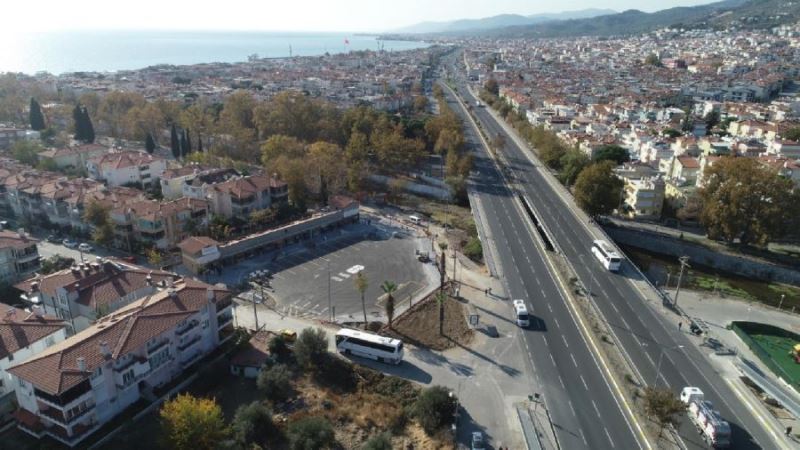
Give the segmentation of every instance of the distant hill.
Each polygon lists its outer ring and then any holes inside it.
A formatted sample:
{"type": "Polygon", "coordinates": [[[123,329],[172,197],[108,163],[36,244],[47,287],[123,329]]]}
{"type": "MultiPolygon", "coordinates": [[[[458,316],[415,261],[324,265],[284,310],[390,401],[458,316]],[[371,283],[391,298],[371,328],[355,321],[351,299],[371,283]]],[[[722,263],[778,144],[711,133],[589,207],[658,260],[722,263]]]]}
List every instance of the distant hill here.
{"type": "Polygon", "coordinates": [[[617,13],[610,9],[598,9],[594,8],[567,12],[538,14],[527,16],[515,14],[505,14],[479,19],[466,19],[444,22],[424,22],[392,31],[392,33],[413,34],[447,33],[485,30],[516,26],[532,25],[551,21],[588,18],[617,13]]]}
{"type": "MultiPolygon", "coordinates": [[[[742,28],[767,28],[800,20],[800,2],[793,0],[725,0],[719,2],[690,7],[679,7],[648,13],[637,10],[630,10],[615,14],[598,16],[590,19],[573,19],[489,29],[480,31],[480,35],[499,37],[553,37],[631,35],[644,33],[667,27],[674,28],[714,28],[719,29],[733,25],[742,28]]],[[[459,34],[456,32],[448,32],[447,34],[459,34]]]]}

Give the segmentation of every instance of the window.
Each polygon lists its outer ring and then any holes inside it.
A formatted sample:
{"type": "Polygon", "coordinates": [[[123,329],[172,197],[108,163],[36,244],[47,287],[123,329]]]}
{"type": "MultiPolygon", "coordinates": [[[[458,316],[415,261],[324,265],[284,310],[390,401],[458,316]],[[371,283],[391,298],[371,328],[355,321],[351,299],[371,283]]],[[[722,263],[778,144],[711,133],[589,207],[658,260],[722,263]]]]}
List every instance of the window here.
{"type": "Polygon", "coordinates": [[[22,379],[21,378],[17,378],[18,382],[18,385],[23,388],[26,388],[27,386],[26,382],[22,379]]]}
{"type": "Polygon", "coordinates": [[[170,358],[169,347],[168,347],[149,358],[150,365],[153,370],[160,366],[170,358]]]}
{"type": "Polygon", "coordinates": [[[126,386],[130,384],[134,381],[135,378],[133,370],[129,370],[123,374],[123,384],[126,386]]]}
{"type": "Polygon", "coordinates": [[[55,337],[51,335],[52,336],[48,336],[45,340],[45,343],[46,347],[49,347],[55,344],[55,337]]]}
{"type": "Polygon", "coordinates": [[[209,324],[209,322],[207,319],[203,321],[202,326],[203,329],[207,328],[209,324]]]}
{"type": "Polygon", "coordinates": [[[93,380],[97,378],[102,375],[102,367],[98,367],[92,374],[90,378],[93,380]]]}
{"type": "Polygon", "coordinates": [[[65,297],[61,297],[60,299],[60,303],[63,305],[66,305],[67,303],[67,299],[65,297]]]}

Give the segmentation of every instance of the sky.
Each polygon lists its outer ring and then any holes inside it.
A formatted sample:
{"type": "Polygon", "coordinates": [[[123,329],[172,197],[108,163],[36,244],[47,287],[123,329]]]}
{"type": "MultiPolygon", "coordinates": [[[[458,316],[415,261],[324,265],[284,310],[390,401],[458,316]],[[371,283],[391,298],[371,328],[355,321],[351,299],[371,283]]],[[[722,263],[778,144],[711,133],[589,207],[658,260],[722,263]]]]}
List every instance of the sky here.
{"type": "Polygon", "coordinates": [[[640,9],[648,12],[675,6],[686,6],[709,3],[709,0],[561,0],[557,5],[541,0],[403,0],[399,1],[371,0],[141,0],[134,1],[117,0],[12,0],[3,5],[3,26],[5,32],[107,29],[164,29],[221,30],[300,31],[337,31],[360,32],[387,31],[424,21],[445,21],[466,18],[479,18],[508,13],[524,14],[549,13],[590,8],[606,8],[622,11],[628,9],[640,9]]]}

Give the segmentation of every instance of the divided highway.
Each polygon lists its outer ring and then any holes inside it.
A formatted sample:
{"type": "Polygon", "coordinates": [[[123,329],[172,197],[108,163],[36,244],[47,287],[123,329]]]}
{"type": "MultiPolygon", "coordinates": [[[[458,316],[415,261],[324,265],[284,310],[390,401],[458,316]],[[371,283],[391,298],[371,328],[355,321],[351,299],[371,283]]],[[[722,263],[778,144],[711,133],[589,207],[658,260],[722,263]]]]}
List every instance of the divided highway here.
{"type": "MultiPolygon", "coordinates": [[[[514,139],[485,108],[474,108],[475,112],[481,124],[490,136],[502,135],[506,138],[503,153],[514,174],[523,187],[524,194],[540,214],[539,218],[549,230],[585,285],[592,291],[596,303],[620,340],[622,345],[648,384],[668,385],[676,394],[684,386],[696,386],[701,388],[726,420],[731,423],[733,449],[772,448],[775,444],[748,409],[742,405],[734,394],[705,358],[688,340],[688,335],[679,331],[676,326],[659,315],[629,278],[640,279],[638,273],[631,267],[627,267],[619,274],[608,272],[595,260],[590,250],[591,243],[595,238],[586,225],[571,209],[545,177],[545,168],[537,167],[517,144],[514,139]],[[657,380],[657,360],[664,351],[657,380]]],[[[688,420],[684,419],[679,431],[688,448],[707,448],[688,420]]],[[[542,303],[555,309],[562,299],[557,293],[545,292],[540,297],[535,290],[529,300],[540,312],[542,303]]],[[[457,90],[464,100],[474,105],[476,100],[470,93],[465,84],[460,83],[457,90]]],[[[601,422],[610,428],[609,415],[604,411],[601,422]]],[[[527,267],[527,260],[515,259],[512,264],[527,267]]],[[[540,278],[545,277],[536,264],[534,271],[540,278]]],[[[507,275],[516,269],[504,264],[507,275]]],[[[526,254],[535,262],[542,257],[526,254]]],[[[520,241],[513,243],[520,248],[524,243],[520,241]]],[[[557,340],[548,333],[548,341],[557,340]]],[[[549,322],[561,316],[555,314],[549,322]]],[[[589,377],[579,369],[584,378],[589,377]]],[[[519,267],[520,271],[528,269],[519,267]]]]}
{"type": "MultiPolygon", "coordinates": [[[[491,236],[490,243],[483,243],[487,253],[490,245],[495,248],[496,263],[499,267],[510,298],[503,300],[510,304],[513,298],[525,299],[534,318],[532,328],[528,330],[519,329],[516,337],[522,339],[534,372],[552,418],[554,429],[562,449],[628,449],[641,448],[636,432],[621,409],[620,401],[604,378],[597,359],[590,350],[569,310],[558,283],[554,278],[535,240],[529,219],[525,217],[517,202],[490,158],[467,114],[446,88],[448,104],[464,119],[466,140],[474,152],[474,169],[470,180],[483,211],[481,218],[486,234],[491,236]],[[537,322],[542,326],[538,329],[534,328],[537,322]]],[[[505,320],[514,321],[509,305],[509,316],[505,320]]]]}

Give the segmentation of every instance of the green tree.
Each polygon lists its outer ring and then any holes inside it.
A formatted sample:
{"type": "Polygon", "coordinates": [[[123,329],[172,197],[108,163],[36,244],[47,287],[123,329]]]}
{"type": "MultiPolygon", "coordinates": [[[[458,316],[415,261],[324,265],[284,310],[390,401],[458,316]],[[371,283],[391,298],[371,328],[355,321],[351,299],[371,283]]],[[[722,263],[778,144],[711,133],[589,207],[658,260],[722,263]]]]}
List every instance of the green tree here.
{"type": "Polygon", "coordinates": [[[72,112],[74,136],[76,140],[84,142],[88,141],[88,133],[87,124],[85,123],[85,119],[82,106],[80,104],[76,104],[72,112]]]}
{"type": "Polygon", "coordinates": [[[163,257],[159,251],[155,248],[151,248],[147,253],[147,259],[149,264],[157,268],[160,268],[163,262],[163,257]]]}
{"type": "Polygon", "coordinates": [[[92,239],[98,244],[105,246],[109,246],[113,242],[114,236],[114,226],[109,222],[107,222],[95,228],[92,234],[92,239]]]}
{"type": "Polygon", "coordinates": [[[444,331],[443,327],[444,323],[445,303],[447,301],[448,295],[444,291],[440,289],[435,295],[435,300],[436,300],[439,312],[439,332],[440,336],[444,335],[444,331]]]}
{"type": "Polygon", "coordinates": [[[618,145],[611,144],[613,145],[604,145],[597,150],[594,157],[594,161],[611,161],[619,165],[629,161],[630,157],[628,150],[618,145]]]}
{"type": "Polygon", "coordinates": [[[587,166],[578,176],[574,186],[574,196],[577,203],[588,214],[593,217],[612,212],[620,203],[623,181],[613,173],[614,162],[604,161],[587,166]]]}
{"type": "Polygon", "coordinates": [[[566,153],[561,157],[559,165],[561,166],[559,173],[559,178],[561,182],[567,186],[572,186],[583,169],[587,167],[590,163],[589,157],[582,151],[576,148],[573,148],[566,151],[566,153]]]}
{"type": "Polygon", "coordinates": [[[90,201],[86,206],[83,217],[86,222],[96,227],[102,226],[110,222],[110,208],[96,201],[90,201]]]}
{"type": "Polygon", "coordinates": [[[365,298],[365,293],[368,287],[368,281],[366,277],[363,273],[363,271],[359,271],[354,279],[355,286],[360,295],[361,299],[362,306],[364,318],[364,328],[367,329],[368,324],[368,320],[367,316],[365,298]]]}
{"type": "Polygon", "coordinates": [[[643,397],[646,414],[659,425],[659,438],[662,436],[664,428],[668,426],[678,426],[680,422],[680,418],[682,414],[686,409],[686,405],[672,393],[669,389],[649,387],[645,388],[643,397]]]}
{"type": "Polygon", "coordinates": [[[103,96],[97,111],[96,112],[97,116],[108,128],[110,135],[115,138],[121,138],[128,124],[128,114],[131,109],[145,106],[145,98],[140,94],[135,92],[115,91],[111,91],[103,96]]]}
{"type": "Polygon", "coordinates": [[[226,437],[228,433],[221,407],[212,399],[196,398],[189,394],[180,394],[176,397],[164,403],[159,412],[164,437],[170,448],[178,450],[214,450],[226,437]]]}
{"type": "Polygon", "coordinates": [[[297,159],[304,158],[307,153],[304,143],[294,137],[278,134],[274,134],[267,139],[261,146],[261,160],[263,165],[267,167],[271,166],[273,162],[281,156],[291,159],[297,159]]]}
{"type": "Polygon", "coordinates": [[[328,347],[328,342],[326,334],[324,330],[317,328],[306,328],[301,331],[294,345],[295,358],[300,366],[306,369],[319,369],[321,361],[328,357],[327,349],[328,347]]]}
{"type": "Polygon", "coordinates": [[[156,145],[152,135],[149,133],[147,133],[145,141],[145,148],[148,154],[153,154],[154,151],[156,147],[156,145]]]}
{"type": "Polygon", "coordinates": [[[332,448],[336,445],[336,440],[334,430],[331,424],[326,418],[317,416],[310,416],[295,421],[289,424],[287,432],[290,442],[290,446],[291,450],[316,450],[321,449],[332,448]]]}
{"type": "Polygon", "coordinates": [[[712,110],[704,117],[706,128],[707,133],[710,133],[712,129],[720,123],[720,114],[717,110],[712,110]]]}
{"type": "Polygon", "coordinates": [[[171,141],[171,151],[173,156],[177,161],[181,155],[180,142],[175,124],[172,124],[170,129],[171,141]]]}
{"type": "Polygon", "coordinates": [[[800,196],[790,180],[782,177],[769,167],[761,164],[758,160],[747,158],[723,157],[704,171],[704,186],[699,192],[703,205],[701,221],[706,228],[710,237],[723,239],[732,244],[737,238],[743,246],[753,244],[764,246],[775,238],[786,234],[793,220],[799,213],[800,196]]]}
{"type": "Polygon", "coordinates": [[[363,445],[362,450],[392,450],[392,446],[391,435],[387,432],[383,432],[372,437],[363,445]]]}
{"type": "Polygon", "coordinates": [[[661,67],[662,63],[659,57],[654,53],[650,53],[645,59],[645,64],[657,67],[661,67]]]}
{"type": "Polygon", "coordinates": [[[29,120],[31,129],[36,131],[40,131],[46,128],[45,120],[40,106],[37,100],[33,98],[30,99],[29,114],[29,120]]]}
{"type": "Polygon", "coordinates": [[[81,115],[82,127],[84,135],[83,141],[86,143],[93,143],[95,140],[95,133],[93,125],[87,108],[83,107],[81,110],[81,115]]]}
{"type": "Polygon", "coordinates": [[[25,140],[21,140],[14,143],[11,150],[12,157],[18,161],[24,164],[35,167],[39,160],[39,153],[45,149],[40,144],[34,141],[25,140]]]}
{"type": "Polygon", "coordinates": [[[267,441],[266,437],[276,430],[272,418],[272,411],[265,405],[258,401],[255,401],[248,404],[239,406],[236,411],[231,424],[231,430],[236,440],[242,445],[255,444],[262,445],[267,441]]]}
{"type": "Polygon", "coordinates": [[[276,364],[264,370],[262,370],[257,379],[257,386],[266,396],[271,402],[281,402],[287,399],[291,393],[291,374],[287,366],[283,364],[276,364]]]}
{"type": "Polygon", "coordinates": [[[179,139],[179,146],[180,158],[185,158],[190,152],[189,145],[187,139],[187,135],[186,130],[182,130],[179,134],[180,138],[179,139]]]}
{"type": "Polygon", "coordinates": [[[299,210],[304,212],[306,209],[306,204],[308,197],[308,187],[306,181],[307,169],[307,165],[302,159],[292,159],[285,156],[279,156],[270,167],[279,174],[281,179],[287,183],[289,202],[299,210]]]}
{"type": "Polygon", "coordinates": [[[395,309],[395,300],[393,294],[397,291],[398,287],[395,282],[386,280],[381,286],[382,291],[386,294],[386,301],[384,306],[388,321],[388,324],[391,329],[392,326],[392,321],[394,317],[395,309]]]}
{"type": "Polygon", "coordinates": [[[440,386],[432,386],[421,391],[412,407],[415,417],[419,420],[420,424],[428,435],[433,435],[453,421],[456,410],[457,401],[455,397],[452,397],[450,392],[447,388],[440,386]]]}
{"type": "Polygon", "coordinates": [[[788,140],[793,141],[800,141],[800,127],[794,127],[785,132],[783,137],[788,140]]]}
{"type": "Polygon", "coordinates": [[[484,89],[491,94],[495,96],[499,96],[499,85],[497,81],[493,78],[489,78],[484,84],[484,89]]]}

